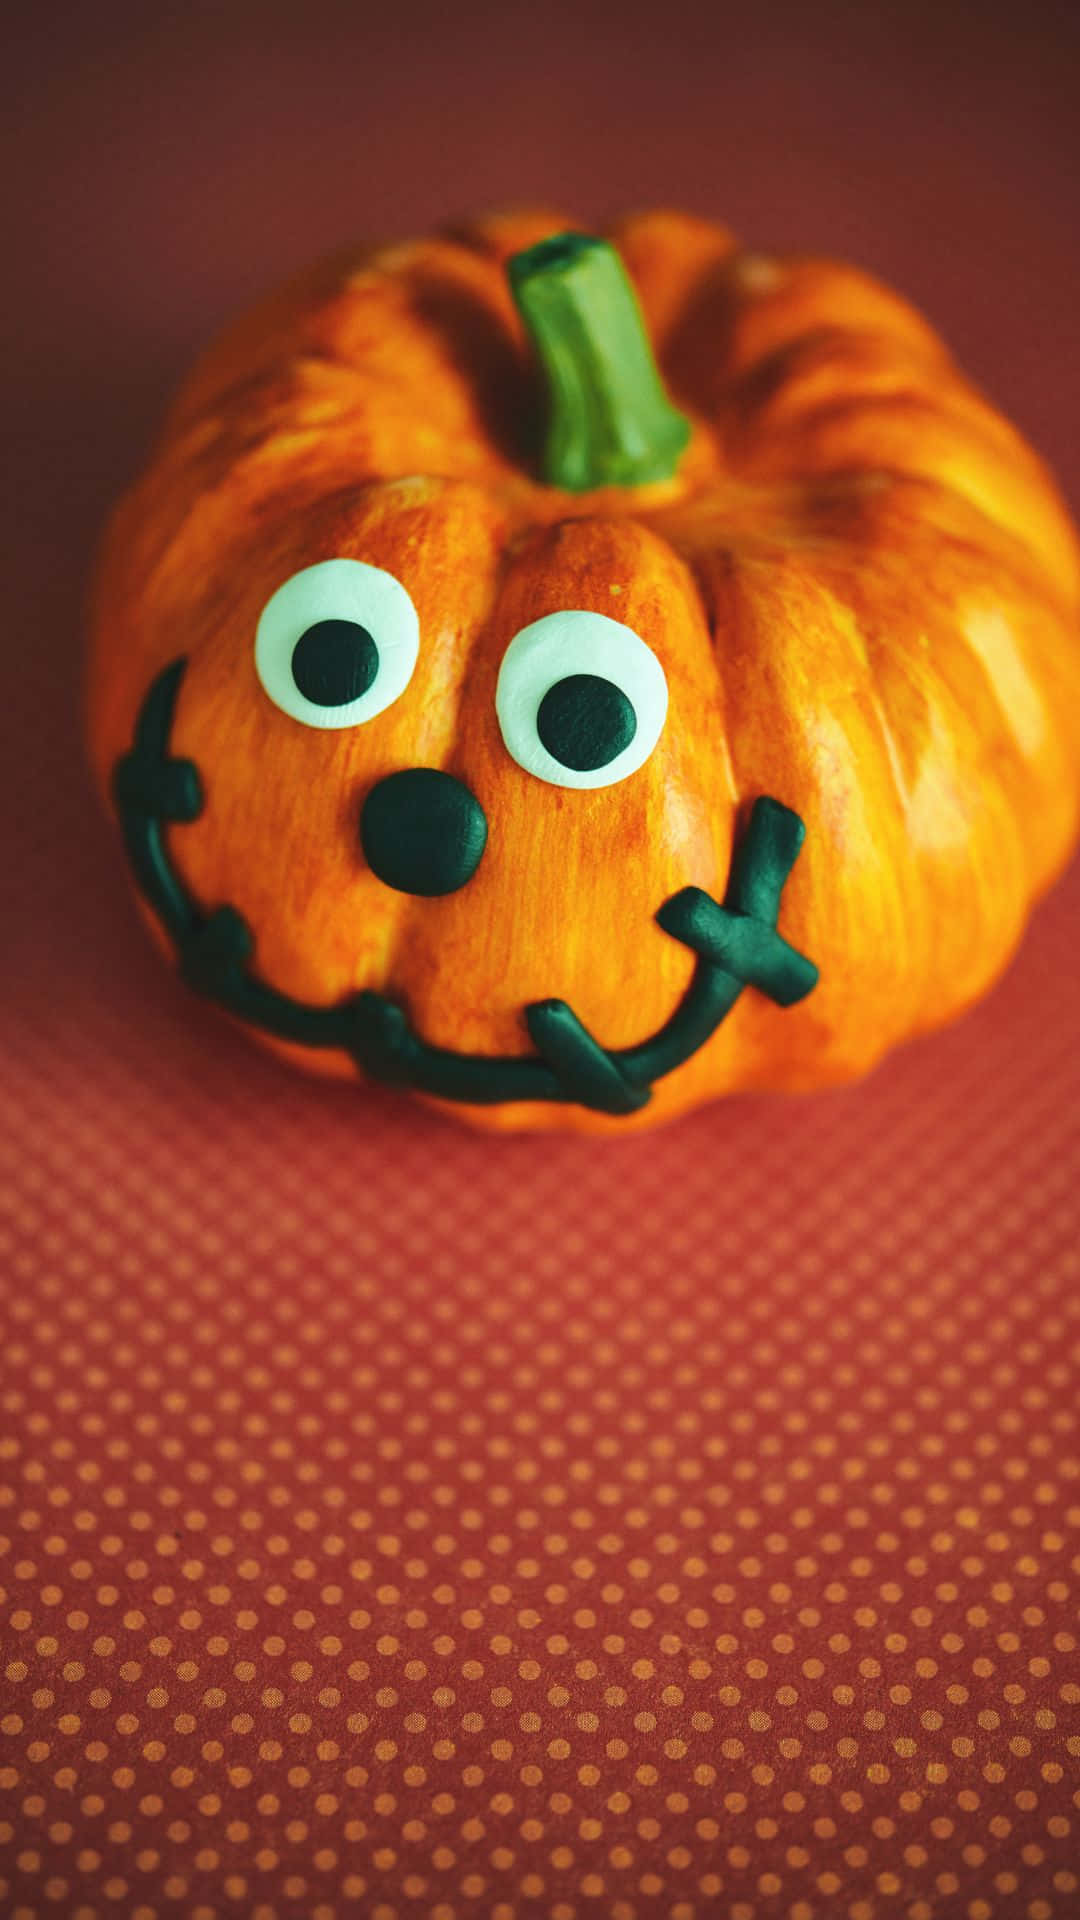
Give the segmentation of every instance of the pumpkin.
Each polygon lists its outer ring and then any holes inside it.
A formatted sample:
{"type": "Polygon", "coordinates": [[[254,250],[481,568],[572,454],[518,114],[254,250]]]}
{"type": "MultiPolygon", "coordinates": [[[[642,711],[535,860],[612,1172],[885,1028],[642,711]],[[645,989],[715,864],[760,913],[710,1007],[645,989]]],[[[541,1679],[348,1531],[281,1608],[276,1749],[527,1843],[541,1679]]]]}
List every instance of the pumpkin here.
{"type": "Polygon", "coordinates": [[[677,211],[635,213],[598,239],[557,213],[521,212],[322,265],[235,325],[195,368],[172,407],[143,476],[113,514],[96,571],[88,684],[89,743],[100,790],[120,823],[146,924],[192,986],[288,1059],[320,1072],[399,1085],[477,1125],[605,1131],[647,1125],[736,1088],[810,1089],[864,1075],[894,1043],[950,1020],[986,991],[1015,949],[1031,907],[1068,858],[1080,806],[1080,558],[1069,518],[1045,465],[964,376],[916,310],[867,274],[828,260],[747,253],[725,229],[677,211]]]}

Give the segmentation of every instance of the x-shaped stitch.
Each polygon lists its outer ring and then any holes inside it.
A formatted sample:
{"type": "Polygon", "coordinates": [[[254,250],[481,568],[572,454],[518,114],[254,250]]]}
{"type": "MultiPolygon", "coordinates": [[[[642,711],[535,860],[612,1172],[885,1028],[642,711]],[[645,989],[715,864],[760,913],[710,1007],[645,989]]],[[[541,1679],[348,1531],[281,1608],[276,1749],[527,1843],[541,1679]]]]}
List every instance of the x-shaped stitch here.
{"type": "Polygon", "coordinates": [[[755,986],[780,1006],[790,1006],[807,995],[819,979],[816,966],[794,948],[775,930],[783,888],[805,836],[805,827],[798,815],[771,797],[763,796],[755,802],[745,834],[735,847],[723,906],[701,889],[691,886],[678,891],[659,910],[656,917],[661,927],[742,984],[755,986]]]}

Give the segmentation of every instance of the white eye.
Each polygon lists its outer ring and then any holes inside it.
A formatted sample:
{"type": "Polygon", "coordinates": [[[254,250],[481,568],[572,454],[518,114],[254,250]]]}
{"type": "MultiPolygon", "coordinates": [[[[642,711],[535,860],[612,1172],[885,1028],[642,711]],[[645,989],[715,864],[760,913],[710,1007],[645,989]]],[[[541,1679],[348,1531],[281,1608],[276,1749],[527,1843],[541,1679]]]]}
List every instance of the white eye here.
{"type": "Polygon", "coordinates": [[[419,621],[409,593],[390,572],[349,558],[333,558],[300,570],[279,587],[264,606],[255,635],[255,666],[264,690],[279,708],[305,725],[326,730],[353,727],[373,718],[401,695],[413,674],[419,647],[419,621]]]}
{"type": "Polygon", "coordinates": [[[668,700],[667,681],[657,656],[629,626],[603,615],[584,610],[563,610],[521,628],[506,650],[498,677],[495,704],[504,743],[515,760],[526,771],[547,782],[569,788],[594,789],[617,783],[639,769],[653,751],[665,723],[668,700]]]}

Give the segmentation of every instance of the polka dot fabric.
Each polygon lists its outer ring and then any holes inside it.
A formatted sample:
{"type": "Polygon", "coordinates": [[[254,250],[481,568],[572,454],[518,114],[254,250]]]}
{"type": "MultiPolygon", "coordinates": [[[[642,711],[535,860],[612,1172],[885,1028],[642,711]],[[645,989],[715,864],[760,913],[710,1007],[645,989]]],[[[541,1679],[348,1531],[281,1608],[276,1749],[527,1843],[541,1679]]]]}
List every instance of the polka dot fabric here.
{"type": "Polygon", "coordinates": [[[9,1031],[4,1084],[3,1911],[17,1915],[376,1916],[617,1916],[1063,1920],[1079,1911],[1078,1407],[1076,874],[1047,905],[1003,987],[962,1025],[899,1056],[857,1090],[790,1101],[746,1098],[627,1143],[474,1139],[393,1099],[300,1081],[184,996],[148,949],[102,852],[102,948],[49,1021],[29,1013],[9,1031]]]}

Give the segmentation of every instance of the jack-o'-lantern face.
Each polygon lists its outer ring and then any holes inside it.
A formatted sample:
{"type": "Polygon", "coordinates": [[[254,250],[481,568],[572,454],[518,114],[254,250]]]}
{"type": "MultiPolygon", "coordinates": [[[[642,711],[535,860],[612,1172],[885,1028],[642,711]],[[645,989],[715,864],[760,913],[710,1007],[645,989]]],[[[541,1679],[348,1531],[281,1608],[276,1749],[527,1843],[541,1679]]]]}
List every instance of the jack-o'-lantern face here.
{"type": "Polygon", "coordinates": [[[492,222],[485,241],[396,250],[345,281],[288,296],[195,371],[144,481],[116,516],[100,585],[91,733],[151,924],[177,954],[184,977],[281,1051],[318,1069],[397,1083],[491,1124],[603,1128],[645,1107],[662,1116],[739,1085],[811,1086],[864,1071],[894,1039],[957,1011],[1004,962],[1032,894],[1061,862],[1076,822],[1077,774],[1065,728],[1077,665],[1064,607],[1077,597],[1073,538],[1035,457],[958,380],[926,324],[882,288],[830,265],[783,269],[736,254],[726,234],[673,214],[626,223],[622,240],[691,426],[668,399],[617,251],[539,220],[492,222]],[[542,480],[534,467],[539,362],[547,379],[548,436],[542,480]]]}
{"type": "MultiPolygon", "coordinates": [[[[348,1053],[368,1073],[457,1101],[568,1101],[610,1114],[643,1107],[653,1081],[698,1050],[750,977],[785,1001],[807,992],[815,973],[774,932],[780,886],[802,838],[797,819],[777,804],[759,814],[749,842],[775,880],[776,900],[753,922],[759,951],[719,958],[698,922],[712,887],[724,891],[734,812],[716,806],[705,723],[719,702],[710,642],[688,571],[663,540],[629,518],[572,517],[508,543],[506,519],[480,490],[455,482],[405,481],[353,491],[259,534],[259,549],[204,582],[213,625],[152,684],[134,751],[121,761],[115,789],[132,838],[155,843],[160,897],[189,980],[271,1036],[348,1053]],[[604,1045],[589,1032],[593,1006],[607,1013],[604,1045]],[[403,1010],[424,1005],[424,1037],[403,1010]],[[222,903],[208,918],[195,901],[222,903]]],[[[714,942],[737,917],[713,900],[714,942]]]]}

